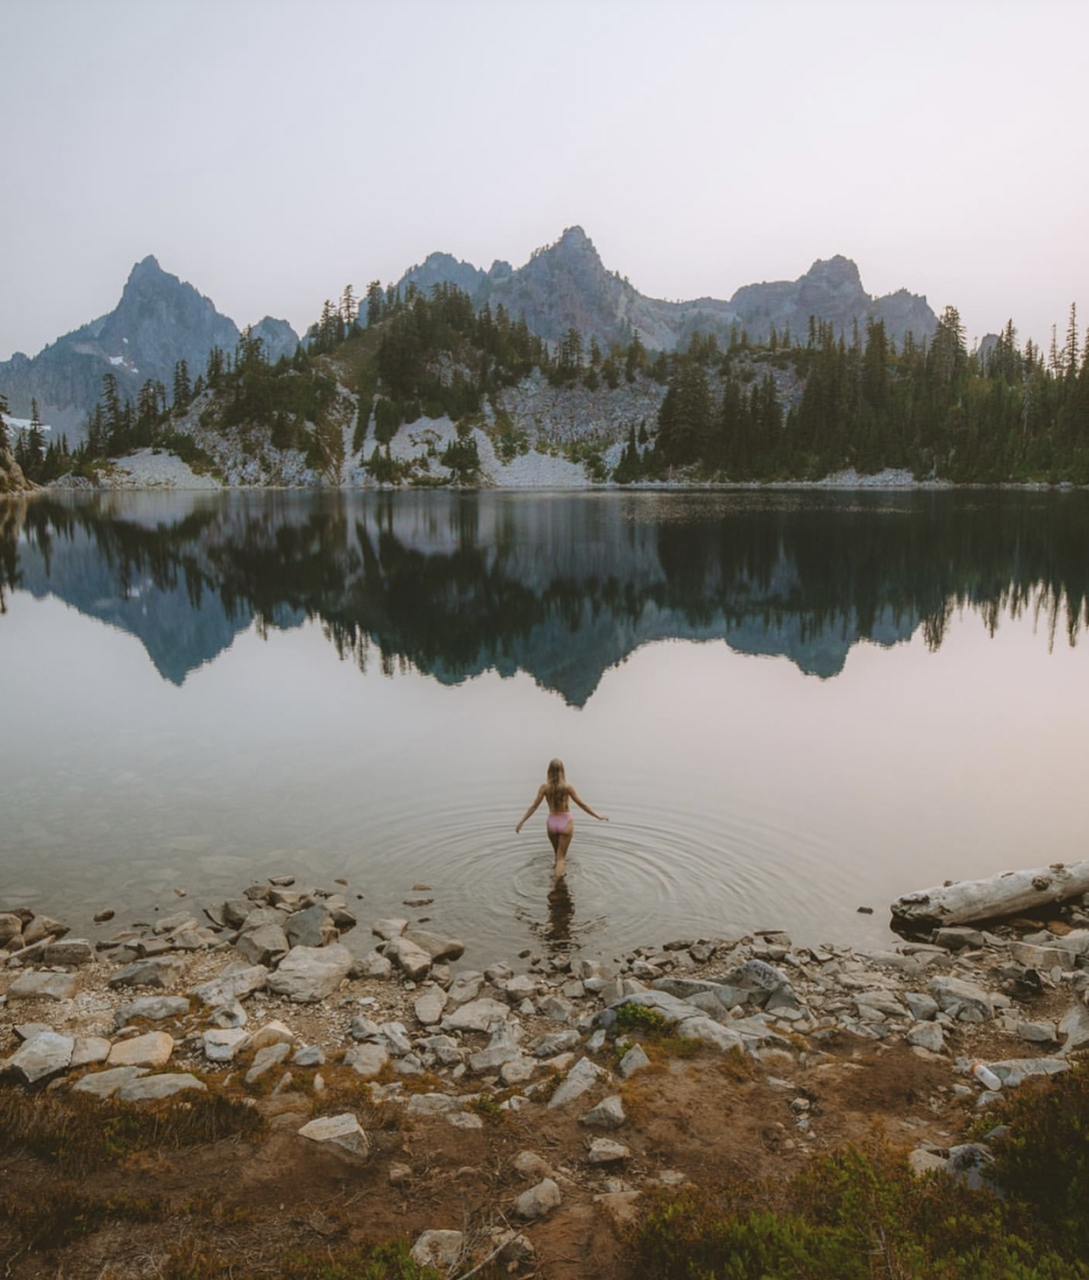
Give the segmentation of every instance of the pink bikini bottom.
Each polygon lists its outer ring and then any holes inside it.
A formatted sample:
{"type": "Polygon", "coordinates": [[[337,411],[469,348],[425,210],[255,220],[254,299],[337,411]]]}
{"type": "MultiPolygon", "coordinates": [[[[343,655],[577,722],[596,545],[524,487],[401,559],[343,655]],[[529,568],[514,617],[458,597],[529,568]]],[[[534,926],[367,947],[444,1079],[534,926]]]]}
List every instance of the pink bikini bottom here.
{"type": "Polygon", "coordinates": [[[547,819],[547,829],[550,834],[561,834],[567,830],[572,820],[572,814],[568,811],[556,813],[549,813],[547,819]]]}

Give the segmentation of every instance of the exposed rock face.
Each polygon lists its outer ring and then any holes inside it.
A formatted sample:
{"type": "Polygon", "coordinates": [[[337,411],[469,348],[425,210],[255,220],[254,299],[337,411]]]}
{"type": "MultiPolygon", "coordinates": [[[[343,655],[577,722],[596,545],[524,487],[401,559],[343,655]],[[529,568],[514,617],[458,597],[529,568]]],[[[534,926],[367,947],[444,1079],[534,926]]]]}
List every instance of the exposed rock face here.
{"type": "MultiPolygon", "coordinates": [[[[32,397],[37,399],[43,420],[75,437],[80,432],[84,416],[100,398],[102,375],[113,372],[122,395],[134,399],[139,388],[148,379],[160,379],[171,394],[175,362],[186,360],[191,378],[204,371],[213,345],[233,352],[240,333],[234,321],[218,312],[211,300],[175,276],[163,271],[153,255],[134,265],[116,309],[56,340],[31,359],[19,351],[9,361],[0,363],[0,393],[7,395],[14,416],[28,416],[32,397]]],[[[286,322],[266,317],[252,330],[266,342],[266,350],[272,360],[294,352],[299,340],[286,322]]]]}
{"type": "Polygon", "coordinates": [[[515,270],[497,261],[488,273],[443,253],[434,253],[403,276],[400,288],[411,282],[424,291],[439,283],[450,283],[470,294],[476,304],[504,305],[513,317],[524,314],[530,330],[555,343],[573,326],[606,347],[614,341],[627,342],[635,329],[649,348],[668,350],[683,345],[696,330],[728,337],[731,327],[745,328],[753,340],[766,338],[773,325],[780,333],[788,325],[795,336],[804,335],[810,314],[848,333],[856,322],[863,329],[868,318],[880,319],[898,343],[909,330],[919,339],[934,333],[937,319],[924,297],[901,290],[877,299],[864,292],[856,263],[840,255],[816,262],[799,280],[744,285],[727,301],[708,297],[680,303],[645,297],[617,273],[608,271],[581,226],[568,228],[556,243],[535,252],[525,265],[515,270]]]}

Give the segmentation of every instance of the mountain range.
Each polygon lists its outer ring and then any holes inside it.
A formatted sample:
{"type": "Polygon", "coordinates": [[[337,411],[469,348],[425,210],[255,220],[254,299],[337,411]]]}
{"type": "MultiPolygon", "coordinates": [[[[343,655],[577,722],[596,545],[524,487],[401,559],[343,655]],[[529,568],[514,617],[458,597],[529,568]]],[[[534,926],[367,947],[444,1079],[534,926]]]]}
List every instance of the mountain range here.
{"type": "MultiPolygon", "coordinates": [[[[555,243],[536,251],[520,269],[498,260],[486,271],[444,253],[434,253],[406,272],[397,285],[402,291],[411,283],[424,290],[441,283],[452,283],[470,295],[476,305],[504,306],[513,317],[523,314],[531,331],[554,343],[574,327],[606,348],[614,342],[628,342],[637,330],[646,348],[667,351],[683,345],[698,331],[728,339],[732,331],[745,330],[753,340],[765,339],[773,328],[803,337],[810,315],[848,333],[871,318],[883,321],[889,336],[900,342],[909,330],[919,339],[934,334],[937,321],[925,297],[902,290],[875,299],[864,290],[856,263],[842,256],[817,261],[799,280],[745,285],[725,301],[707,297],[677,303],[645,296],[615,271],[607,270],[588,235],[578,226],[566,229],[555,243]]],[[[232,351],[239,337],[239,327],[196,288],[163,270],[151,255],[134,265],[115,310],[52,342],[33,358],[19,352],[0,364],[0,393],[7,397],[12,416],[28,418],[34,397],[42,420],[77,437],[86,415],[101,396],[103,374],[113,371],[122,394],[132,398],[147,379],[161,380],[170,394],[175,363],[184,358],[193,377],[204,369],[213,346],[232,351]]],[[[300,339],[287,322],[267,316],[253,327],[271,360],[294,353],[300,339]]]]}
{"type": "Polygon", "coordinates": [[[534,253],[524,266],[514,270],[508,262],[497,261],[486,271],[444,253],[434,253],[404,274],[398,286],[402,289],[411,281],[424,291],[439,283],[451,283],[469,294],[477,305],[504,306],[513,317],[523,313],[531,331],[550,341],[560,341],[572,326],[606,348],[615,341],[626,343],[637,329],[646,348],[668,351],[684,345],[696,331],[728,338],[733,328],[745,329],[753,340],[767,339],[773,326],[780,334],[788,327],[795,338],[804,336],[810,315],[848,333],[856,322],[863,329],[868,319],[882,320],[889,336],[900,342],[909,330],[919,339],[933,335],[938,320],[924,297],[902,290],[875,299],[864,290],[856,263],[840,255],[818,261],[798,280],[743,285],[726,301],[705,297],[680,303],[646,297],[616,272],[608,271],[582,227],[569,227],[555,243],[534,253]]]}
{"type": "MultiPolygon", "coordinates": [[[[7,397],[12,416],[29,418],[32,398],[37,400],[41,421],[78,436],[85,416],[101,396],[103,374],[113,372],[121,395],[134,400],[141,385],[149,379],[162,381],[170,395],[176,362],[185,359],[192,377],[204,370],[212,347],[233,351],[241,334],[237,325],[192,285],[163,270],[154,256],[148,256],[133,266],[116,309],[49,343],[35,358],[17,351],[8,362],[0,362],[0,393],[7,397]]],[[[272,359],[294,353],[300,340],[287,322],[267,316],[253,327],[272,359]]]]}

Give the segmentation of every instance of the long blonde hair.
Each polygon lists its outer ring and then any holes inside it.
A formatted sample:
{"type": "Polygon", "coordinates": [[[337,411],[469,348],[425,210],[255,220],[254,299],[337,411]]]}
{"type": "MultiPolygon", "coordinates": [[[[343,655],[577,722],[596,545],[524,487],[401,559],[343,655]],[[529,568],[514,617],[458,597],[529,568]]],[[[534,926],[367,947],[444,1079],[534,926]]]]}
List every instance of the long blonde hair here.
{"type": "Polygon", "coordinates": [[[546,796],[550,809],[555,810],[567,800],[569,788],[565,775],[563,762],[557,758],[553,758],[549,763],[547,771],[546,796]]]}

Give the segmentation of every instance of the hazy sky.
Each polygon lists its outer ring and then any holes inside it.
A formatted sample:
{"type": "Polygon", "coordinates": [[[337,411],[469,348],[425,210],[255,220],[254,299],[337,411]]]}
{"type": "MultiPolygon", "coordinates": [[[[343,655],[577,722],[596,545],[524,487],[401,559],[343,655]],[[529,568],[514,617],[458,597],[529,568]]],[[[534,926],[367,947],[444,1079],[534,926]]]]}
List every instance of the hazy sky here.
{"type": "Polygon", "coordinates": [[[241,324],[271,312],[302,330],[346,283],[388,282],[438,248],[485,267],[499,256],[517,266],[575,222],[584,226],[608,267],[657,298],[727,297],[746,282],[796,278],[816,259],[842,253],[855,259],[871,294],[904,287],[960,309],[970,341],[1012,317],[1021,334],[1046,343],[1075,300],[1089,323],[1089,113],[1084,96],[1089,3],[942,0],[764,3],[740,0],[3,0],[0,84],[0,359],[43,344],[114,307],[132,264],[150,252],[241,324]]]}

